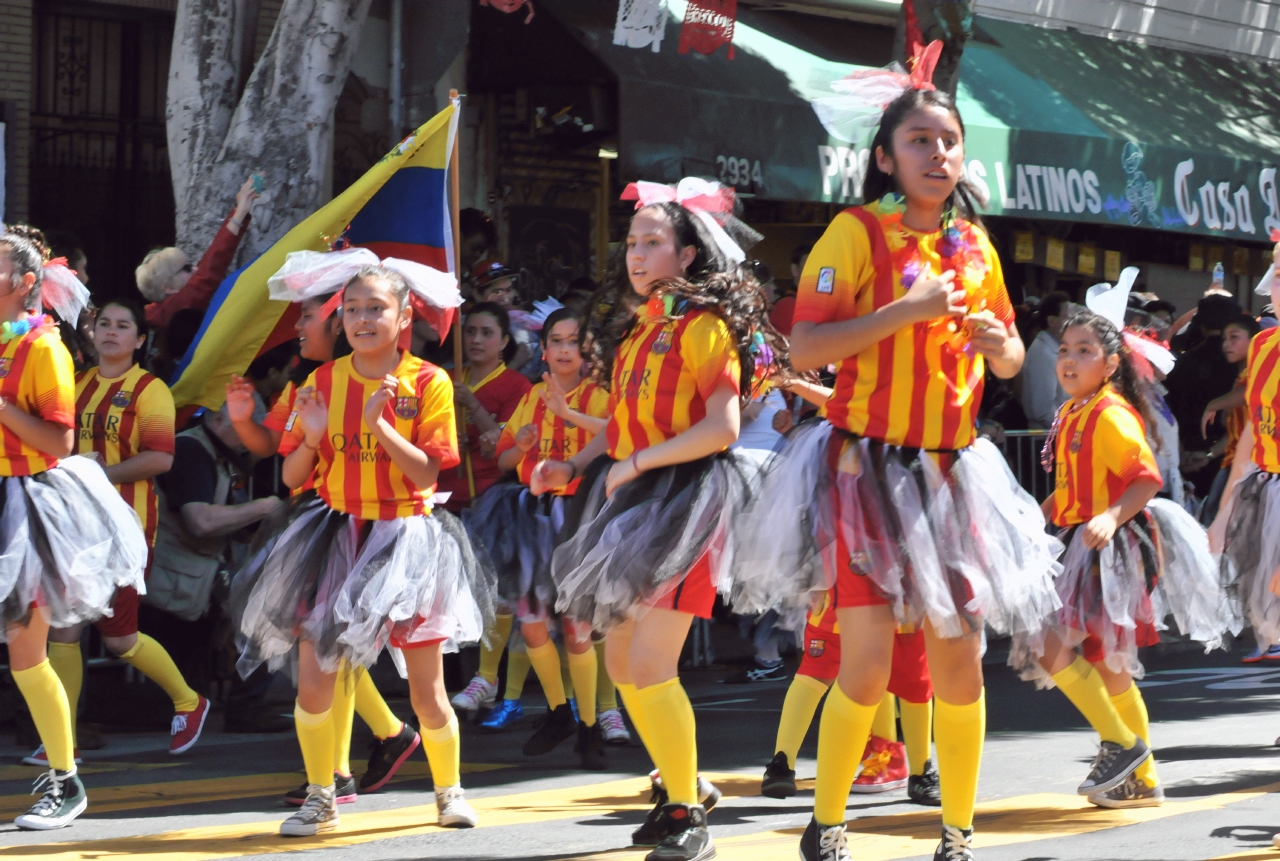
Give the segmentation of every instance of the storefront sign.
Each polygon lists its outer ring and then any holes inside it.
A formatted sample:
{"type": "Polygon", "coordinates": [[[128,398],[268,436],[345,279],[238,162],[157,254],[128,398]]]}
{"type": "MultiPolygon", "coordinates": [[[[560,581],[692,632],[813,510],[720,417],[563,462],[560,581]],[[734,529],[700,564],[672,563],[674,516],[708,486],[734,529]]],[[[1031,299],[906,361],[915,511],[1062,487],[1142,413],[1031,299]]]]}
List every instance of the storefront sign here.
{"type": "Polygon", "coordinates": [[[1063,240],[1052,238],[1046,240],[1046,246],[1045,267],[1059,271],[1065,270],[1065,244],[1063,240]]]}
{"type": "Polygon", "coordinates": [[[1035,250],[1034,233],[1029,232],[1015,232],[1015,250],[1014,261],[1017,263],[1024,263],[1033,262],[1035,258],[1035,250]]]}
{"type": "Polygon", "coordinates": [[[1096,247],[1091,244],[1086,243],[1082,243],[1079,247],[1077,262],[1077,272],[1083,275],[1091,276],[1096,275],[1097,267],[1096,247]]]}

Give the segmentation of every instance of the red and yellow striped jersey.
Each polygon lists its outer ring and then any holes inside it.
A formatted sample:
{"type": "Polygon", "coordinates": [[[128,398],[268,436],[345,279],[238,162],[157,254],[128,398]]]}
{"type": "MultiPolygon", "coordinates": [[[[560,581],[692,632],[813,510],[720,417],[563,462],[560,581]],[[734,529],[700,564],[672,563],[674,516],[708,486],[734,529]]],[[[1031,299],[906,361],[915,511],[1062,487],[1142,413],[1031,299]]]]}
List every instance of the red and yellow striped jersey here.
{"type": "MultiPolygon", "coordinates": [[[[1230,469],[1244,428],[1249,423],[1249,409],[1248,404],[1225,411],[1226,435],[1226,445],[1221,463],[1221,469],[1230,469]]],[[[1248,373],[1247,368],[1239,374],[1235,387],[1247,387],[1248,373]]]]}
{"type": "MultiPolygon", "coordinates": [[[[0,395],[7,408],[16,408],[32,416],[70,428],[75,428],[75,374],[73,361],[55,328],[44,327],[0,345],[0,395]]],[[[0,459],[0,476],[28,476],[56,467],[60,459],[44,453],[22,441],[16,433],[0,424],[0,439],[3,445],[3,455],[0,459]]]]}
{"type": "MultiPolygon", "coordinates": [[[[115,466],[145,451],[156,451],[173,454],[175,450],[175,408],[170,390],[162,381],[135,364],[124,375],[114,378],[103,378],[96,367],[79,374],[76,382],[77,450],[79,454],[98,453],[106,466],[115,466]]],[[[149,545],[153,546],[158,522],[157,501],[153,478],[115,486],[141,520],[149,545]]]]}
{"type": "MultiPolygon", "coordinates": [[[[974,225],[958,220],[953,234],[942,230],[927,233],[911,230],[872,204],[846,210],[836,217],[811,252],[799,283],[794,322],[829,323],[865,316],[904,296],[917,277],[956,270],[956,283],[964,286],[970,311],[988,310],[1007,326],[1013,326],[1014,313],[1005,288],[1000,261],[985,233],[974,225]]],[[[985,365],[983,357],[970,349],[947,317],[908,326],[864,351],[839,362],[834,394],[827,404],[827,418],[832,424],[851,433],[892,444],[935,450],[952,450],[966,447],[974,441],[977,412],[981,400],[985,365]]]]}
{"type": "Polygon", "coordinates": [[[1057,438],[1055,444],[1055,487],[1053,499],[1053,522],[1062,528],[1087,522],[1114,504],[1134,480],[1151,479],[1161,483],[1160,472],[1146,438],[1143,420],[1135,408],[1109,385],[1105,385],[1089,401],[1075,410],[1070,400],[1059,411],[1057,438]]]}
{"type": "Polygon", "coordinates": [[[291,380],[282,391],[272,406],[263,422],[264,427],[283,435],[289,418],[292,413],[297,393],[297,388],[291,380]]]}
{"type": "MultiPolygon", "coordinates": [[[[324,394],[329,413],[329,431],[319,448],[314,484],[322,499],[335,510],[367,520],[385,520],[427,513],[435,486],[419,488],[396,466],[363,420],[364,406],[383,381],[365,378],[356,372],[350,355],[321,366],[304,383],[324,394]]],[[[429,456],[440,458],[442,470],[459,463],[452,384],[443,370],[406,352],[393,374],[400,381],[396,397],[385,407],[384,418],[404,437],[429,456]]],[[[288,420],[279,450],[287,456],[301,444],[304,435],[295,408],[288,420]]]]}
{"type": "Polygon", "coordinates": [[[722,382],[730,384],[735,392],[740,391],[740,365],[736,346],[725,322],[712,312],[696,309],[676,318],[650,316],[647,306],[641,306],[636,324],[617,350],[612,377],[613,413],[606,429],[609,456],[616,460],[628,458],[633,452],[661,443],[692,427],[706,416],[706,401],[722,382]]]}
{"type": "Polygon", "coordinates": [[[1254,336],[1248,352],[1246,401],[1254,439],[1252,457],[1255,464],[1263,471],[1275,473],[1280,471],[1280,429],[1277,425],[1277,406],[1280,399],[1280,329],[1272,329],[1254,336]]]}
{"type": "MultiPolygon", "coordinates": [[[[539,394],[546,389],[546,383],[538,383],[520,400],[504,427],[496,449],[499,454],[515,447],[515,436],[525,425],[533,425],[539,429],[539,445],[527,451],[517,467],[517,474],[522,483],[529,485],[535,465],[542,460],[565,461],[576,455],[594,436],[584,429],[567,422],[550,411],[539,394]]],[[[584,380],[568,393],[567,402],[570,410],[598,418],[609,418],[609,393],[592,382],[584,380]]],[[[553,491],[557,495],[572,495],[580,482],[580,476],[566,487],[553,491]]]]}

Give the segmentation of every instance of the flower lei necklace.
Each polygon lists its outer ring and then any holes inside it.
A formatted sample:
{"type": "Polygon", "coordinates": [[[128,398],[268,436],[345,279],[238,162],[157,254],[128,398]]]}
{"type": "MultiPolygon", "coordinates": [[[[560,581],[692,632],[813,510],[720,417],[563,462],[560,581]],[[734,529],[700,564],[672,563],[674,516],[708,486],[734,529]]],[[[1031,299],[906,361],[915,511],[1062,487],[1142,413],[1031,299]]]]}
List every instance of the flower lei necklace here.
{"type": "Polygon", "coordinates": [[[0,343],[7,343],[15,339],[24,337],[33,330],[57,325],[50,315],[34,312],[15,321],[5,322],[0,328],[0,343]]]}

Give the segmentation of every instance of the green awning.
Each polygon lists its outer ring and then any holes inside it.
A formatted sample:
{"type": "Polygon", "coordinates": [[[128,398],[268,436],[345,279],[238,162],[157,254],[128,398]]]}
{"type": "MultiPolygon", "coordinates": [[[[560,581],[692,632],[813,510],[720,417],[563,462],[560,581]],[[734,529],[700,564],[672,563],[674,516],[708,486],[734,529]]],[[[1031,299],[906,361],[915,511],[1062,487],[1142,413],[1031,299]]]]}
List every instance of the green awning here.
{"type": "MultiPolygon", "coordinates": [[[[988,214],[1128,225],[1262,242],[1280,223],[1276,168],[1280,159],[1280,73],[1267,64],[1176,51],[979,17],[963,57],[958,99],[968,132],[966,151],[971,178],[991,191],[988,214]]],[[[832,137],[817,119],[810,100],[831,93],[830,82],[887,54],[888,31],[824,19],[740,10],[734,41],[736,57],[677,53],[684,0],[669,0],[667,25],[659,53],[612,44],[616,7],[588,0],[541,1],[619,80],[619,176],[672,183],[687,175],[714,177],[765,199],[858,203],[870,137],[852,143],[832,137]]]]}

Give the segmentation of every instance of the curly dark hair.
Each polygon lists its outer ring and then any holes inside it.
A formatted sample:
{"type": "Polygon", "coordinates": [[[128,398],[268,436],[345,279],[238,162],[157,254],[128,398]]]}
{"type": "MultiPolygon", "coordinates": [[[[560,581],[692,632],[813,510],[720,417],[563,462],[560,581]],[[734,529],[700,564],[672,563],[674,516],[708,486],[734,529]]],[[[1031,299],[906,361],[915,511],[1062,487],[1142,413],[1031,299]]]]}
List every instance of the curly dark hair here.
{"type": "Polygon", "coordinates": [[[770,323],[768,300],[750,269],[726,260],[699,219],[679,203],[666,202],[645,206],[636,213],[661,211],[672,224],[678,248],[695,247],[697,254],[682,278],[656,281],[648,298],[639,296],[632,287],[627,271],[625,244],[613,253],[602,286],[593,297],[585,330],[589,334],[592,374],[597,383],[609,389],[617,350],[636,324],[638,308],[649,299],[670,296],[692,308],[707,310],[725,321],[737,349],[743,384],[740,399],[745,406],[753,396],[752,380],[760,351],[755,338],[758,332],[773,356],[773,364],[782,374],[791,374],[786,340],[770,323]]]}
{"type": "MultiPolygon", "coordinates": [[[[1109,320],[1091,311],[1086,310],[1075,314],[1066,321],[1063,331],[1076,327],[1084,328],[1093,334],[1098,340],[1106,357],[1118,355],[1119,364],[1116,372],[1110,381],[1114,389],[1139,412],[1149,432],[1155,427],[1156,417],[1152,401],[1153,395],[1149,386],[1137,372],[1130,349],[1124,342],[1122,332],[1109,320]]],[[[1151,434],[1152,438],[1159,448],[1159,435],[1151,434]]]]}

